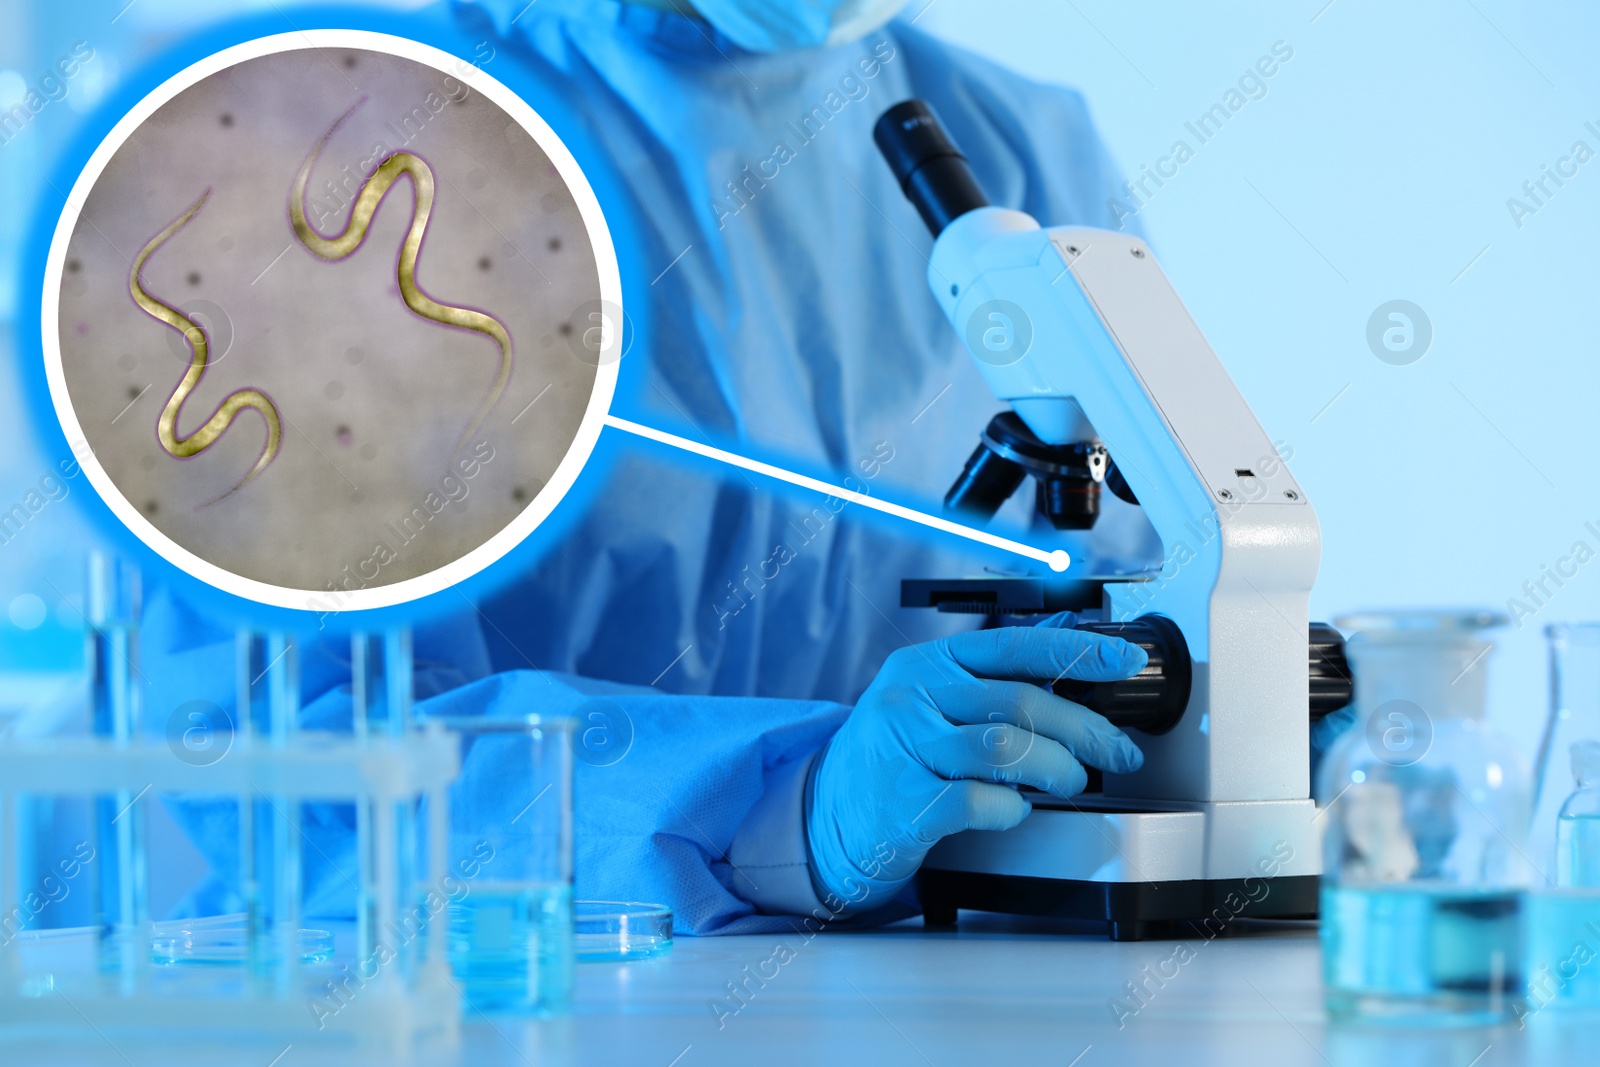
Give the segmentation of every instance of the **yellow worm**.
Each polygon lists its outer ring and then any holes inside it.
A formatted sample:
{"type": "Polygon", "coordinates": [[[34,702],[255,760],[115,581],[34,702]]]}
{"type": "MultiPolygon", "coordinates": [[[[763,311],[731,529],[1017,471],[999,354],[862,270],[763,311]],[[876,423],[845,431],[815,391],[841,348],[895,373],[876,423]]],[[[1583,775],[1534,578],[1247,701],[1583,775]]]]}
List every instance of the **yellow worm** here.
{"type": "Polygon", "coordinates": [[[224,497],[231,494],[258,475],[276,457],[281,441],[281,421],[277,409],[265,394],[254,388],[240,389],[227,396],[204,424],[188,437],[180,436],[177,426],[182,404],[198,385],[208,364],[208,340],[205,330],[178,310],[149,295],[143,288],[141,274],[146,260],[194,217],[209,197],[209,189],[186,212],[149,241],[134,260],[129,283],[131,296],[144,312],[181,333],[193,351],[190,366],[169,398],[158,420],[158,438],[164,449],[175,458],[185,459],[201,453],[218,440],[241,410],[254,407],[264,417],[268,431],[267,441],[254,466],[224,497]]]}
{"type": "Polygon", "coordinates": [[[352,215],[343,232],[331,238],[321,235],[306,219],[304,207],[305,192],[314,163],[333,133],[365,101],[364,97],[334,123],[305,160],[294,181],[289,206],[292,225],[296,236],[313,254],[333,262],[352,254],[364,242],[372,217],[391,186],[404,174],[411,177],[415,192],[415,203],[410,228],[401,246],[396,277],[406,306],[418,316],[442,324],[479,332],[493,339],[501,349],[498,375],[486,399],[456,445],[456,453],[473,436],[505,389],[512,369],[512,341],[506,329],[498,319],[478,311],[441,304],[424,292],[416,282],[415,273],[420,249],[428,224],[435,193],[434,175],[426,161],[411,153],[397,152],[386,158],[361,188],[353,204],[352,215]]]}

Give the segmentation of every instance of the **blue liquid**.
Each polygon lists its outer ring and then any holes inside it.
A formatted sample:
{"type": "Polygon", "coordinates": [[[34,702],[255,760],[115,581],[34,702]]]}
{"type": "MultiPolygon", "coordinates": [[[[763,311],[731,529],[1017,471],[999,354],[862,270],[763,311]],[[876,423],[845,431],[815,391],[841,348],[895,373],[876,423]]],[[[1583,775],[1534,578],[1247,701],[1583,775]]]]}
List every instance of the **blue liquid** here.
{"type": "Polygon", "coordinates": [[[1527,1011],[1533,1015],[1548,1009],[1600,1009],[1600,890],[1560,890],[1531,894],[1528,908],[1527,1011]]]}
{"type": "Polygon", "coordinates": [[[564,1011],[570,1006],[574,976],[573,914],[570,885],[501,884],[474,885],[466,897],[448,907],[448,957],[452,968],[463,989],[469,1011],[547,1014],[564,1011]]]}
{"type": "Polygon", "coordinates": [[[1490,1023],[1509,1018],[1522,988],[1523,894],[1505,889],[1470,890],[1451,886],[1393,885],[1358,889],[1325,886],[1321,893],[1321,935],[1328,1011],[1336,1017],[1391,1017],[1409,1022],[1490,1023]]]}
{"type": "Polygon", "coordinates": [[[1558,820],[1557,831],[1557,885],[1564,887],[1600,888],[1600,812],[1578,815],[1562,814],[1558,820]]]}

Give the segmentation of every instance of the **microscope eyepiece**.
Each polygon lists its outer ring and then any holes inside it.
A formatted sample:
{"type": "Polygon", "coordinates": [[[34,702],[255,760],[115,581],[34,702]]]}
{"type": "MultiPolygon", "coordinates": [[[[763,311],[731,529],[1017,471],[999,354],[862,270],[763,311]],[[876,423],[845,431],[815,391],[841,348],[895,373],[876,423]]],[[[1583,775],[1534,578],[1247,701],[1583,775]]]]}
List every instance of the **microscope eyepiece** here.
{"type": "Polygon", "coordinates": [[[930,105],[914,98],[892,106],[876,122],[873,139],[908,199],[914,204],[932,234],[937,237],[950,222],[969,211],[990,205],[970,168],[968,160],[956,146],[930,105]]]}

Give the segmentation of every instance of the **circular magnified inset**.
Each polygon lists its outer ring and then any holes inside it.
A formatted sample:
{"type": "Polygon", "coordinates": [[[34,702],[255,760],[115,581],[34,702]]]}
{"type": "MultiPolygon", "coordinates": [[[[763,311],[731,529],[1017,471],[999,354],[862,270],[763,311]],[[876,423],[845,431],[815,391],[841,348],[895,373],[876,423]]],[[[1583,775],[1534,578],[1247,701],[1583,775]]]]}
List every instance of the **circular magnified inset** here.
{"type": "Polygon", "coordinates": [[[577,309],[576,326],[567,333],[568,344],[575,356],[587,363],[598,365],[618,362],[627,352],[633,342],[633,331],[619,307],[606,301],[593,301],[577,309]]]}
{"type": "Polygon", "coordinates": [[[567,148],[523,100],[481,69],[413,40],[359,31],[324,30],[262,38],[217,53],[174,76],[138,104],[97,148],[66,201],[47,260],[42,329],[51,397],[69,440],[87,445],[82,468],[118,517],[157,554],[218,588],[258,602],[319,611],[388,607],[439,591],[481,571],[528,535],[571,487],[592,450],[613,394],[623,341],[620,279],[609,232],[593,191],[567,148]],[[592,339],[581,360],[552,338],[592,339]]]}
{"type": "MultiPolygon", "coordinates": [[[[208,367],[221,362],[231,349],[233,337],[232,323],[225,310],[211,301],[200,300],[185,304],[180,313],[202,331],[198,338],[206,341],[208,367]]],[[[194,352],[190,342],[197,336],[188,334],[187,328],[183,333],[174,330],[167,335],[167,347],[172,357],[185,367],[192,362],[194,352]]]]}

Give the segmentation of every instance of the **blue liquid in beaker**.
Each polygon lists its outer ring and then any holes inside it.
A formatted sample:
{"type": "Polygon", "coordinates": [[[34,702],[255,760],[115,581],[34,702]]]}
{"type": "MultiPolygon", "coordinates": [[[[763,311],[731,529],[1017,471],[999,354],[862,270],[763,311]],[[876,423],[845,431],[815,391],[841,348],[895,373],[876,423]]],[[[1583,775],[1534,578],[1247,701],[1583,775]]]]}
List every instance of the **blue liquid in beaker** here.
{"type": "Polygon", "coordinates": [[[473,886],[465,898],[448,906],[448,958],[467,1000],[467,1010],[543,1015],[565,1011],[570,1005],[574,976],[572,893],[568,884],[493,883],[473,886]]]}

